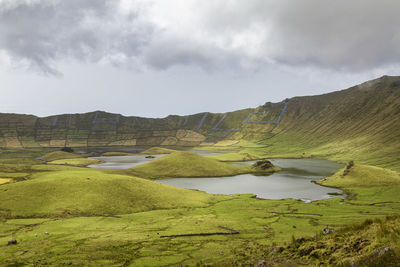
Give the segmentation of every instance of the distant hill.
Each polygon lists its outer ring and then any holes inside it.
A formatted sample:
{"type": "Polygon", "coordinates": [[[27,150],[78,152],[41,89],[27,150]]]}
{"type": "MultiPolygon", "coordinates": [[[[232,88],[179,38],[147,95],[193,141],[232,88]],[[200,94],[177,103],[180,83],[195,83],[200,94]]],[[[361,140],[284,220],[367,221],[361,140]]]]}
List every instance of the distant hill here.
{"type": "Polygon", "coordinates": [[[225,113],[202,113],[185,116],[177,116],[173,115],[160,119],[136,117],[130,117],[98,111],[84,114],[66,114],[40,118],[32,115],[0,114],[0,147],[16,148],[21,147],[48,147],[125,146],[189,146],[208,145],[225,140],[246,140],[263,147],[262,152],[271,156],[315,156],[339,160],[353,159],[365,163],[400,170],[400,81],[400,77],[383,76],[383,77],[344,90],[317,96],[294,97],[278,103],[267,103],[263,106],[225,113]]]}

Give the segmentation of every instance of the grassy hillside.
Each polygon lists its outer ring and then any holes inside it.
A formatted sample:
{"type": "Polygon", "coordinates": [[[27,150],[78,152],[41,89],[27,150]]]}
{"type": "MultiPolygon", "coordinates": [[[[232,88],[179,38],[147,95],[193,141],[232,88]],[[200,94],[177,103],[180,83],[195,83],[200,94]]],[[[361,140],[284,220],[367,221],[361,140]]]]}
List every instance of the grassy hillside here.
{"type": "Polygon", "coordinates": [[[204,193],[163,185],[155,182],[129,176],[107,173],[99,170],[76,168],[64,168],[60,166],[53,172],[48,167],[44,167],[47,171],[33,174],[32,179],[20,182],[2,185],[0,197],[1,210],[7,211],[7,217],[39,217],[73,215],[82,215],[87,216],[100,215],[123,214],[156,209],[201,206],[207,204],[212,197],[204,193]]]}
{"type": "MultiPolygon", "coordinates": [[[[258,172],[261,171],[249,166],[236,166],[221,162],[217,160],[200,156],[194,153],[185,151],[178,151],[145,164],[137,166],[126,171],[132,174],[141,177],[156,179],[171,177],[207,177],[230,176],[246,173],[258,172]]],[[[271,172],[278,171],[279,168],[274,167],[264,172],[271,172]]]]}
{"type": "Polygon", "coordinates": [[[235,139],[244,139],[257,143],[259,148],[251,148],[244,152],[254,153],[258,152],[267,156],[302,157],[313,157],[327,158],[340,161],[354,160],[359,163],[384,167],[400,171],[400,160],[398,151],[400,151],[400,77],[384,77],[345,90],[317,96],[296,97],[289,100],[287,111],[279,125],[246,125],[235,135],[235,139]]]}
{"type": "Polygon", "coordinates": [[[133,153],[123,152],[104,152],[106,153],[102,153],[101,156],[125,156],[134,155],[133,153]]]}

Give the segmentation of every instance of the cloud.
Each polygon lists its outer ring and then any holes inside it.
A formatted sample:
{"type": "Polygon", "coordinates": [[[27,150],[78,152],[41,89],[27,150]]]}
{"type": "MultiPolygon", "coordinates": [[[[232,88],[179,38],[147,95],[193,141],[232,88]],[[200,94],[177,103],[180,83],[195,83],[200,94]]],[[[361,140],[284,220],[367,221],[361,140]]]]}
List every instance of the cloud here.
{"type": "Polygon", "coordinates": [[[0,0],[0,54],[7,54],[8,62],[45,73],[57,74],[57,64],[62,60],[108,63],[129,68],[145,68],[165,69],[177,65],[194,65],[209,71],[220,69],[257,69],[267,65],[279,65],[294,68],[312,68],[336,71],[362,72],[367,70],[392,67],[400,62],[400,17],[397,13],[400,8],[400,2],[396,0],[371,1],[359,0],[348,1],[344,0],[329,1],[313,0],[246,0],[216,0],[212,1],[190,0],[171,0],[167,1],[141,0],[0,0]]]}
{"type": "Polygon", "coordinates": [[[104,59],[113,62],[115,58],[120,64],[122,54],[125,61],[135,58],[142,46],[145,45],[151,31],[151,26],[140,20],[136,10],[125,11],[121,9],[118,1],[96,0],[51,0],[31,1],[13,0],[13,1],[0,1],[0,50],[6,51],[14,61],[28,68],[51,74],[57,74],[57,61],[72,59],[80,61],[98,62],[104,59]]]}

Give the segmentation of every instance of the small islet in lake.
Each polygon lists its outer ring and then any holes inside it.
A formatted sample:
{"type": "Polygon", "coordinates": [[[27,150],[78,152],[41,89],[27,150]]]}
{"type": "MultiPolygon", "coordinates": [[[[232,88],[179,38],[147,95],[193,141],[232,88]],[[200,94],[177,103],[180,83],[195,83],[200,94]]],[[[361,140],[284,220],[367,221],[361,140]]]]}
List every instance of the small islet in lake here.
{"type": "MultiPolygon", "coordinates": [[[[227,177],[187,178],[169,178],[157,180],[157,182],[183,188],[200,190],[212,194],[224,194],[228,195],[237,194],[246,194],[251,193],[262,199],[283,199],[288,198],[299,199],[307,202],[335,197],[344,197],[343,193],[340,189],[326,187],[316,184],[312,181],[318,180],[331,175],[344,166],[343,165],[332,161],[317,159],[269,159],[276,166],[282,168],[282,171],[274,173],[270,175],[262,175],[244,174],[235,176],[227,177]]],[[[146,163],[163,156],[164,155],[155,155],[155,158],[146,158],[146,155],[139,155],[124,156],[94,157],[104,162],[104,163],[88,166],[92,168],[111,169],[126,169],[146,163]]],[[[246,165],[253,164],[254,161],[246,162],[234,162],[231,164],[240,165],[246,165]]],[[[201,155],[207,155],[207,153],[202,152],[201,155]]],[[[216,152],[210,152],[211,156],[216,152]]]]}

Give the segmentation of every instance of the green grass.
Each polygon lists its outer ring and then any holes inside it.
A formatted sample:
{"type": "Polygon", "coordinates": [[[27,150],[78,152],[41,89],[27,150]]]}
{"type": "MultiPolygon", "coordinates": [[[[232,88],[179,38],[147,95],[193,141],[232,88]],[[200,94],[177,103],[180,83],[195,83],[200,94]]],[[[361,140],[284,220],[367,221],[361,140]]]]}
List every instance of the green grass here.
{"type": "Polygon", "coordinates": [[[50,152],[43,155],[41,158],[49,162],[62,159],[71,159],[79,158],[83,157],[77,154],[60,151],[53,151],[55,152],[50,152]]]}
{"type": "Polygon", "coordinates": [[[154,147],[150,148],[140,153],[143,154],[169,154],[177,151],[175,150],[169,149],[167,148],[157,147],[154,147]]]}
{"type": "MultiPolygon", "coordinates": [[[[218,161],[218,160],[200,156],[194,153],[185,151],[178,151],[165,156],[145,164],[127,170],[126,172],[136,176],[154,179],[158,179],[170,177],[208,177],[231,176],[246,173],[252,173],[260,171],[250,166],[236,166],[218,161]]],[[[280,169],[275,167],[265,171],[270,172],[278,171],[280,169]]]]}
{"type": "Polygon", "coordinates": [[[155,262],[161,266],[175,265],[192,265],[221,264],[230,265],[234,262],[246,263],[261,260],[272,247],[290,245],[293,235],[297,238],[302,236],[309,237],[321,232],[326,225],[338,230],[341,226],[364,221],[369,218],[374,218],[400,212],[400,204],[383,204],[379,206],[363,205],[355,205],[348,200],[332,199],[310,203],[293,200],[256,200],[250,195],[220,196],[206,205],[183,208],[153,210],[111,217],[74,217],[33,220],[19,219],[10,219],[0,222],[0,243],[5,243],[13,237],[20,241],[18,246],[4,246],[0,252],[0,262],[8,264],[19,261],[29,265],[39,259],[54,265],[70,261],[75,265],[112,265],[145,266],[155,262]],[[161,235],[222,231],[218,226],[226,226],[240,231],[240,235],[222,236],[167,238],[160,238],[161,235]],[[279,214],[273,212],[289,213],[279,214]],[[300,214],[289,214],[295,212],[300,214]],[[20,253],[27,250],[24,254],[20,253]]]}
{"type": "Polygon", "coordinates": [[[58,166],[58,170],[50,171],[47,166],[45,171],[32,174],[32,179],[15,183],[2,185],[0,191],[1,210],[6,211],[8,217],[38,217],[72,215],[83,215],[87,216],[100,215],[123,214],[155,209],[160,209],[184,207],[197,207],[207,204],[213,197],[201,192],[177,188],[142,179],[124,175],[110,173],[99,170],[80,168],[58,166]]]}
{"type": "Polygon", "coordinates": [[[279,253],[273,253],[273,256],[269,255],[269,258],[293,258],[297,259],[304,264],[314,264],[340,266],[397,266],[400,259],[399,253],[400,251],[399,241],[400,237],[400,215],[388,216],[384,218],[368,219],[361,223],[353,224],[333,233],[325,235],[317,235],[315,238],[295,241],[285,249],[279,253]]]}
{"type": "Polygon", "coordinates": [[[102,161],[96,159],[84,158],[74,158],[70,159],[64,159],[56,160],[48,162],[48,164],[64,165],[68,165],[85,167],[85,166],[97,164],[102,163],[102,161]]]}

